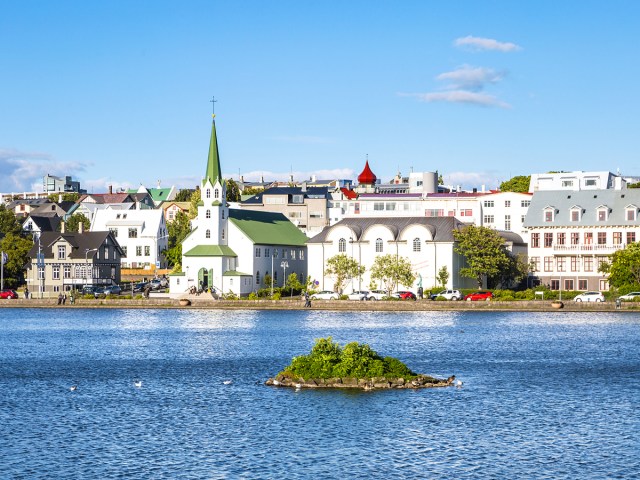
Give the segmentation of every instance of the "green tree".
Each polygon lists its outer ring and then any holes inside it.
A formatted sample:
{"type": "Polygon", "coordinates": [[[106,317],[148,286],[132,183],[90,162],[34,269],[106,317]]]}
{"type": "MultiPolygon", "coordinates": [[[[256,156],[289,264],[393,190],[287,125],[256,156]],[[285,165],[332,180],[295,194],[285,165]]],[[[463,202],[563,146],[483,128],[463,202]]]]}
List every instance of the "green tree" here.
{"type": "Polygon", "coordinates": [[[263,189],[261,189],[254,187],[247,187],[243,189],[241,193],[243,195],[255,195],[263,191],[263,189]]]}
{"type": "Polygon", "coordinates": [[[438,177],[438,185],[444,185],[444,182],[442,174],[439,174],[438,177]]]}
{"type": "Polygon", "coordinates": [[[506,251],[507,257],[507,261],[506,263],[497,275],[488,278],[488,282],[489,288],[503,288],[501,289],[511,288],[518,285],[528,274],[531,270],[531,264],[527,261],[527,257],[521,254],[517,255],[514,255],[510,252],[506,251]]]}
{"type": "Polygon", "coordinates": [[[640,188],[640,182],[635,182],[637,183],[629,183],[627,184],[627,188],[632,189],[640,188]]]}
{"type": "Polygon", "coordinates": [[[446,288],[446,285],[449,279],[450,275],[446,266],[444,266],[438,271],[437,278],[438,282],[440,283],[443,289],[446,288]]]}
{"type": "Polygon", "coordinates": [[[239,202],[241,198],[240,190],[238,184],[232,179],[226,179],[226,200],[230,202],[239,202]]]}
{"type": "Polygon", "coordinates": [[[17,235],[21,234],[22,230],[21,225],[13,211],[6,208],[4,204],[0,204],[0,237],[7,234],[12,233],[17,235]]]}
{"type": "Polygon", "coordinates": [[[457,253],[464,256],[468,266],[460,269],[460,275],[476,280],[478,288],[482,288],[483,279],[497,276],[508,267],[510,260],[502,237],[494,230],[483,226],[468,225],[459,230],[454,230],[453,234],[456,241],[454,249],[457,253]]]}
{"type": "Polygon", "coordinates": [[[526,176],[515,176],[508,180],[501,183],[498,189],[503,192],[514,192],[525,193],[529,191],[530,179],[530,175],[526,176]]]}
{"type": "Polygon", "coordinates": [[[343,289],[348,278],[360,278],[366,270],[364,266],[359,265],[357,261],[345,254],[339,254],[332,257],[327,260],[327,267],[325,271],[326,275],[331,276],[335,278],[334,285],[334,290],[342,294],[343,289]]]}
{"type": "Polygon", "coordinates": [[[193,219],[197,217],[198,211],[198,204],[201,200],[201,193],[200,189],[196,189],[192,194],[190,198],[190,206],[188,214],[188,219],[193,219]]]}
{"type": "Polygon", "coordinates": [[[181,265],[182,257],[182,242],[186,236],[190,233],[191,227],[189,217],[183,211],[178,211],[175,216],[173,221],[167,224],[168,236],[168,248],[164,253],[169,266],[173,267],[181,265]]]}
{"type": "Polygon", "coordinates": [[[619,288],[625,285],[640,284],[640,242],[636,242],[625,245],[627,246],[623,249],[615,252],[609,256],[610,261],[602,263],[599,268],[599,271],[608,275],[609,285],[619,288]]]}
{"type": "Polygon", "coordinates": [[[182,189],[180,190],[179,190],[174,199],[175,202],[185,202],[190,201],[192,195],[195,190],[191,189],[182,189]]]}
{"type": "Polygon", "coordinates": [[[371,278],[379,280],[384,283],[386,291],[395,291],[398,285],[403,285],[408,287],[412,286],[417,276],[412,271],[410,261],[404,257],[398,257],[391,254],[381,255],[376,257],[370,273],[371,278]]]}
{"type": "Polygon", "coordinates": [[[29,258],[28,254],[33,245],[33,240],[29,237],[25,237],[10,231],[0,241],[0,250],[7,254],[7,262],[4,266],[4,278],[5,286],[15,288],[24,283],[24,268],[25,264],[29,263],[29,258]]]}
{"type": "MultiPolygon", "coordinates": [[[[67,201],[76,202],[80,199],[80,194],[76,192],[71,192],[69,193],[63,193],[62,196],[62,201],[67,201]]],[[[58,203],[59,198],[59,194],[55,193],[48,196],[49,201],[53,203],[58,203]]]]}
{"type": "Polygon", "coordinates": [[[83,213],[77,213],[70,216],[65,222],[65,231],[69,233],[79,233],[79,224],[82,223],[84,231],[90,231],[90,221],[83,213]]]}

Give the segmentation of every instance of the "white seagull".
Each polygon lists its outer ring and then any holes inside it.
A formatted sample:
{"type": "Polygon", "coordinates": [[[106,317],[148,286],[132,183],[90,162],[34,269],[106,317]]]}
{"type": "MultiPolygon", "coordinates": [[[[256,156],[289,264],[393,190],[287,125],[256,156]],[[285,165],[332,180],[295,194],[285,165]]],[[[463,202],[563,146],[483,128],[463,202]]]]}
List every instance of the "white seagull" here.
{"type": "Polygon", "coordinates": [[[136,380],[138,381],[134,381],[134,386],[137,388],[141,388],[142,386],[142,381],[140,380],[136,380]]]}
{"type": "Polygon", "coordinates": [[[72,391],[72,392],[77,390],[77,385],[72,385],[74,386],[71,386],[69,390],[72,391]]]}
{"type": "Polygon", "coordinates": [[[463,382],[461,380],[457,380],[456,385],[456,387],[460,388],[461,386],[462,388],[463,382]]]}
{"type": "Polygon", "coordinates": [[[227,380],[223,381],[224,386],[225,385],[229,385],[232,384],[232,380],[227,380]]]}

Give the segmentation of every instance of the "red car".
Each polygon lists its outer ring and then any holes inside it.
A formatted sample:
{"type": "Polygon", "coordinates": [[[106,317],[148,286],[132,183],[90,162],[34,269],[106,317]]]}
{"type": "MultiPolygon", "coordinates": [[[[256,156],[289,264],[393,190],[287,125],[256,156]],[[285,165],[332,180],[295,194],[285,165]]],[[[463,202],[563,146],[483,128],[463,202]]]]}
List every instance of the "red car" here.
{"type": "Polygon", "coordinates": [[[0,299],[17,299],[18,295],[16,291],[11,289],[4,289],[0,291],[0,299]]]}
{"type": "Polygon", "coordinates": [[[393,295],[397,298],[399,298],[403,300],[415,300],[417,299],[416,295],[412,292],[408,291],[398,291],[393,295]]]}
{"type": "Polygon", "coordinates": [[[491,300],[493,296],[491,292],[485,291],[478,291],[480,292],[476,292],[466,295],[463,300],[470,301],[489,301],[491,300]]]}

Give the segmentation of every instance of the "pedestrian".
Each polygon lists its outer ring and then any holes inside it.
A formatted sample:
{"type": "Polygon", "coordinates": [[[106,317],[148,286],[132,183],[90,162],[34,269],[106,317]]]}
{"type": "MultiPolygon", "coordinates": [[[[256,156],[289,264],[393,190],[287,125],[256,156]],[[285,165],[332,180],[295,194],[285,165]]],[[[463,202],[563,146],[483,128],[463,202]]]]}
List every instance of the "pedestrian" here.
{"type": "Polygon", "coordinates": [[[61,305],[62,304],[63,296],[62,298],[62,293],[59,293],[58,298],[58,305],[61,305]]]}
{"type": "Polygon", "coordinates": [[[75,303],[75,299],[73,291],[70,294],[70,303],[73,304],[75,303]]]}
{"type": "Polygon", "coordinates": [[[419,299],[423,299],[423,289],[421,285],[418,289],[418,297],[419,299]]]}
{"type": "Polygon", "coordinates": [[[306,290],[304,294],[305,302],[305,308],[310,308],[311,306],[311,302],[310,297],[307,291],[306,290]]]}
{"type": "Polygon", "coordinates": [[[29,299],[29,291],[28,287],[25,287],[24,293],[25,299],[29,299]]]}
{"type": "Polygon", "coordinates": [[[66,301],[67,297],[66,292],[63,296],[62,304],[65,305],[66,303],[66,301]]]}

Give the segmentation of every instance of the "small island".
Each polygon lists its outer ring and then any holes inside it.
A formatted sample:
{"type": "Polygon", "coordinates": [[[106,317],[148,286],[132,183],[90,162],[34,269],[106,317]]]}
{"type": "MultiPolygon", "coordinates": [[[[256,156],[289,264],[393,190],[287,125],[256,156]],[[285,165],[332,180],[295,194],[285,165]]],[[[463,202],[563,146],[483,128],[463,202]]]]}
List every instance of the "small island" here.
{"type": "Polygon", "coordinates": [[[367,345],[354,342],[349,343],[343,347],[333,341],[331,337],[317,339],[310,354],[294,357],[291,364],[273,378],[269,378],[264,384],[271,386],[297,388],[354,388],[366,390],[381,389],[411,389],[452,386],[456,376],[440,379],[412,372],[402,361],[392,357],[382,357],[367,345]]]}

